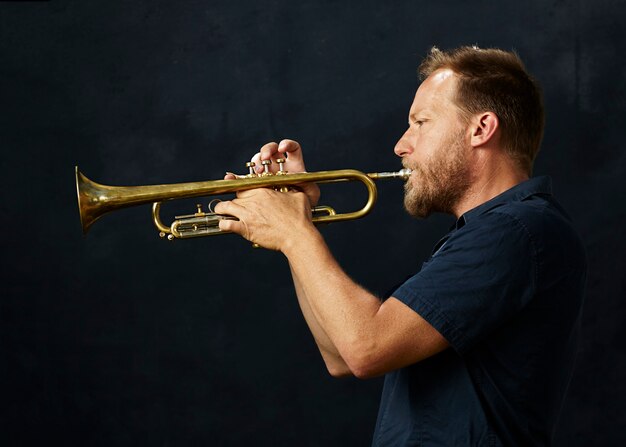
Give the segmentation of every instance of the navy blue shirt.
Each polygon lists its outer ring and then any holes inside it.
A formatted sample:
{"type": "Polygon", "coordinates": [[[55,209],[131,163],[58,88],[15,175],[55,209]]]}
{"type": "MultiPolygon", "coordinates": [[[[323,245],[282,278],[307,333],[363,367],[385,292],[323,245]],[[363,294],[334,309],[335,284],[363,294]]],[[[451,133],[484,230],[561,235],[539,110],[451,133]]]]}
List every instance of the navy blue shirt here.
{"type": "Polygon", "coordinates": [[[538,177],[526,181],[460,216],[454,227],[436,246],[433,254],[420,271],[391,294],[415,311],[447,339],[451,348],[420,362],[387,374],[373,441],[373,446],[528,446],[549,445],[573,367],[579,334],[586,264],[583,246],[567,215],[552,197],[550,178],[538,177]]]}

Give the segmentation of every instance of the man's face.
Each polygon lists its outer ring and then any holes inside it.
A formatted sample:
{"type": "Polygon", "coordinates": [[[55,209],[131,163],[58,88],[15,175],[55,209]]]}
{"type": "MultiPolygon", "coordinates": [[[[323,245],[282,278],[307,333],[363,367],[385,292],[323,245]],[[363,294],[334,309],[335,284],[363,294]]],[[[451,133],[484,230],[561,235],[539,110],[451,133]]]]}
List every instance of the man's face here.
{"type": "Polygon", "coordinates": [[[409,127],[397,143],[394,151],[401,158],[404,166],[414,171],[405,185],[405,207],[410,214],[416,217],[426,217],[434,212],[453,213],[453,209],[470,184],[470,175],[467,160],[468,137],[466,124],[462,119],[458,108],[453,102],[454,94],[456,90],[456,78],[451,70],[437,70],[422,83],[417,91],[409,113],[409,127]]]}

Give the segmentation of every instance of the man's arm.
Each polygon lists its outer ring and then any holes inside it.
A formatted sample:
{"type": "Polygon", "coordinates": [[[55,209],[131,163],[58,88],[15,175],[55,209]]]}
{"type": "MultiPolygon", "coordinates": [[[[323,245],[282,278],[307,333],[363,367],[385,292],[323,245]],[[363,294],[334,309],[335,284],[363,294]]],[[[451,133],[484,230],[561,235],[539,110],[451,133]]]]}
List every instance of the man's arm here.
{"type": "Polygon", "coordinates": [[[307,321],[317,323],[321,329],[316,336],[325,333],[353,375],[361,378],[376,376],[419,361],[445,349],[449,344],[435,329],[410,308],[393,297],[383,303],[377,298],[353,282],[342,270],[334,259],[320,234],[312,223],[309,200],[304,193],[281,193],[265,188],[240,192],[235,200],[221,202],[216,205],[216,212],[233,215],[240,220],[221,220],[220,225],[221,230],[232,231],[266,248],[282,251],[288,259],[302,298],[310,310],[305,317],[312,315],[307,321]]]}
{"type": "MultiPolygon", "coordinates": [[[[294,285],[300,308],[328,369],[331,375],[338,377],[352,374],[339,354],[332,342],[316,320],[311,311],[305,295],[296,276],[291,268],[294,285]]],[[[285,139],[278,144],[274,142],[268,143],[261,147],[260,151],[252,157],[251,161],[255,163],[257,172],[263,172],[261,160],[274,160],[280,157],[288,159],[285,165],[286,171],[299,173],[306,171],[300,144],[296,141],[285,139]]],[[[307,195],[311,206],[316,205],[320,195],[319,188],[315,183],[299,185],[301,190],[307,195]]],[[[234,175],[227,173],[224,179],[234,179],[234,175]]],[[[274,173],[277,169],[275,165],[270,165],[270,168],[274,173]]]]}
{"type": "MultiPolygon", "coordinates": [[[[449,344],[435,329],[405,304],[392,297],[383,303],[377,298],[356,284],[342,271],[317,230],[312,223],[310,207],[319,197],[319,189],[313,184],[303,188],[303,193],[280,193],[266,189],[240,192],[235,200],[221,202],[216,205],[216,212],[234,215],[240,221],[222,220],[219,227],[223,230],[232,231],[264,247],[283,252],[288,258],[300,307],[329,370],[334,375],[345,375],[351,372],[358,377],[376,376],[421,360],[445,349],[449,344]]],[[[290,172],[305,171],[300,144],[291,140],[283,140],[280,144],[270,143],[262,147],[253,160],[268,159],[287,152],[290,172]]]]}
{"type": "Polygon", "coordinates": [[[317,230],[313,226],[306,237],[291,239],[282,251],[289,260],[294,279],[298,278],[299,286],[307,301],[310,310],[316,321],[336,348],[339,354],[354,375],[361,378],[373,377],[417,362],[448,348],[448,342],[429,324],[414,311],[398,300],[392,297],[383,303],[377,298],[356,284],[342,271],[317,230]]]}

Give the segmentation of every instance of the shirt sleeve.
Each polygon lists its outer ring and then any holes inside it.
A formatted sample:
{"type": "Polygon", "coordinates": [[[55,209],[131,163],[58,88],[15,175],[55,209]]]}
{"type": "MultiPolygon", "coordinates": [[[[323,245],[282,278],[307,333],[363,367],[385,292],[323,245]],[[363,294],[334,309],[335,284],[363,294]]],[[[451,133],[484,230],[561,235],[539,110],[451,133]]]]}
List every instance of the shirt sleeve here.
{"type": "Polygon", "coordinates": [[[507,214],[493,212],[477,217],[455,232],[445,243],[423,266],[421,271],[409,279],[391,295],[406,304],[432,325],[460,354],[466,353],[476,343],[522,309],[531,299],[535,292],[537,269],[536,250],[529,233],[521,221],[507,214]]]}

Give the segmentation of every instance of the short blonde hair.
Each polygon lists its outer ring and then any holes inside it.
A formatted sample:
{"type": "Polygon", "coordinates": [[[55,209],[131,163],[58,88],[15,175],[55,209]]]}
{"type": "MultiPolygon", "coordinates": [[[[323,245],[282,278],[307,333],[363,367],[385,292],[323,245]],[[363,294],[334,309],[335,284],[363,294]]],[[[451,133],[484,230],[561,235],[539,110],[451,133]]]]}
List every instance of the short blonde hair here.
{"type": "Polygon", "coordinates": [[[434,46],[419,67],[420,76],[423,80],[436,70],[446,68],[451,69],[459,78],[455,101],[467,119],[474,114],[487,111],[494,112],[499,118],[502,144],[511,158],[530,175],[534,160],[539,150],[544,130],[544,111],[542,95],[539,85],[527,72],[517,53],[496,49],[481,49],[475,46],[465,46],[449,51],[442,51],[434,46]]]}

